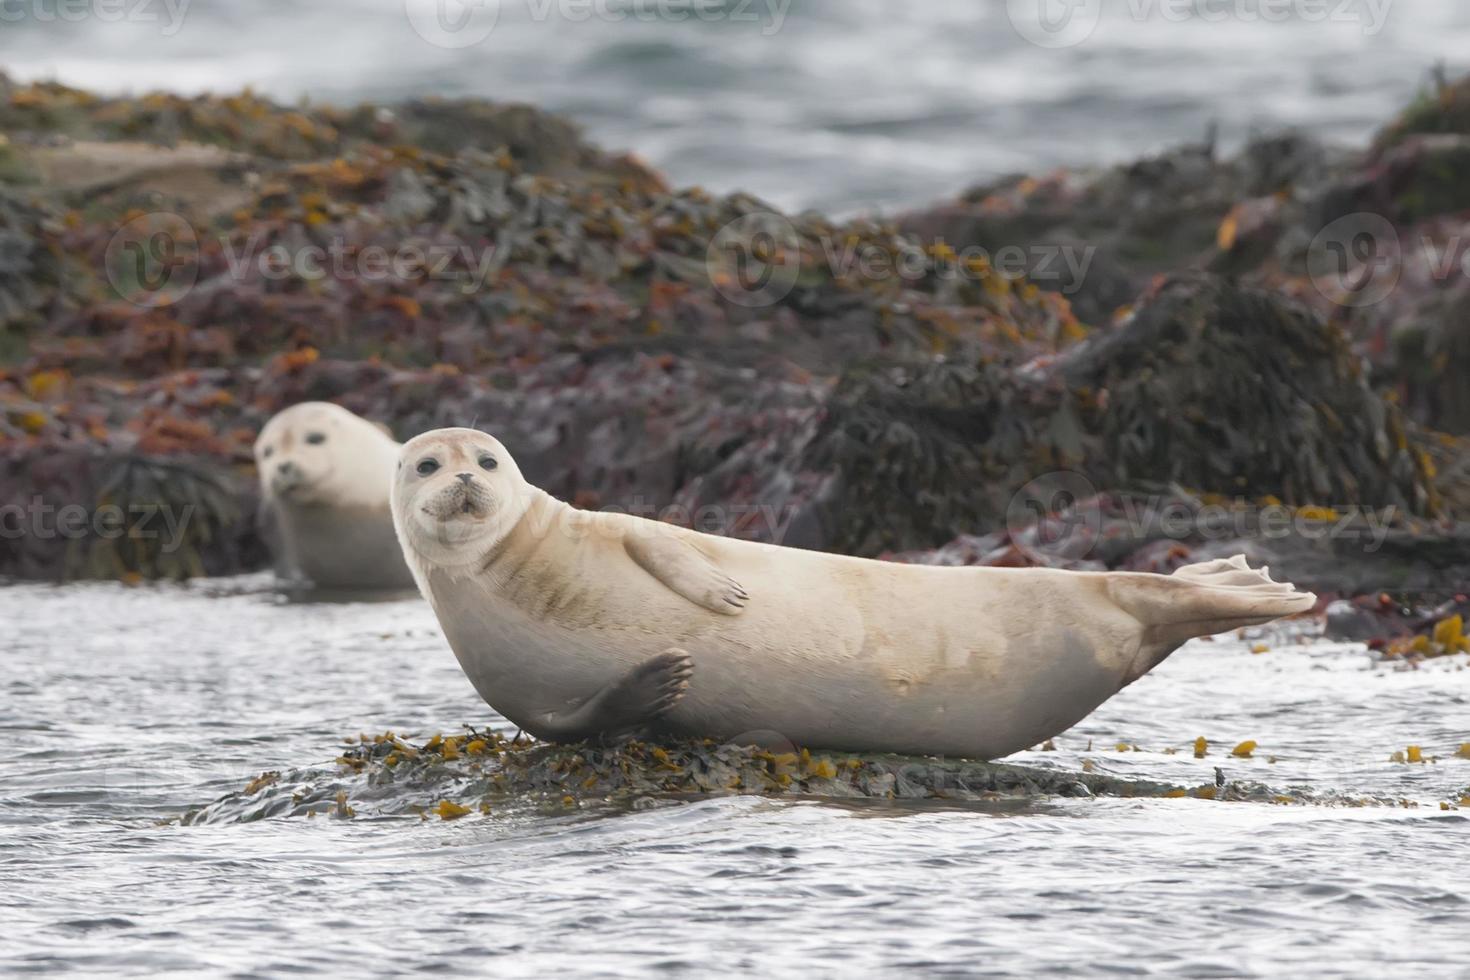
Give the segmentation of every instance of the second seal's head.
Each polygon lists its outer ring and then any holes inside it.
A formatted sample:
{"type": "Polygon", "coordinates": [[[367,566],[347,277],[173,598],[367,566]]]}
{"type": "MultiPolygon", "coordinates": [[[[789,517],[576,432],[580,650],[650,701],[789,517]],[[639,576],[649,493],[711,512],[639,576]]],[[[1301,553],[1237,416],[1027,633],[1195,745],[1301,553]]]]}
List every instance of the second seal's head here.
{"type": "Polygon", "coordinates": [[[480,562],[510,533],[531,503],[531,494],[513,458],[498,440],[478,430],[454,428],[431,431],[408,441],[400,452],[392,496],[395,527],[405,552],[441,566],[463,566],[480,562]]]}
{"type": "Polygon", "coordinates": [[[382,508],[386,502],[389,476],[399,446],[384,429],[335,404],[306,401],[279,412],[264,426],[253,448],[264,499],[300,507],[351,507],[382,508]]]}

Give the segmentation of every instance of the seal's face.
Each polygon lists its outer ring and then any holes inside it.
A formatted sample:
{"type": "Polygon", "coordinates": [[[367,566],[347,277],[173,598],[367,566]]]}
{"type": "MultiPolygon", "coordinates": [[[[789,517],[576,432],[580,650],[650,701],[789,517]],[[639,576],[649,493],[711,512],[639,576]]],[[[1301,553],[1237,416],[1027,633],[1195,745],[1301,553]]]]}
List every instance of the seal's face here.
{"type": "Polygon", "coordinates": [[[263,494],[268,498],[298,506],[369,504],[386,498],[388,469],[385,465],[384,453],[391,459],[397,447],[390,437],[371,423],[334,404],[313,402],[296,405],[279,413],[266,424],[253,448],[263,494]]]}
{"type": "Polygon", "coordinates": [[[480,561],[510,532],[530,504],[527,487],[513,458],[499,441],[478,430],[448,429],[427,433],[408,442],[400,452],[393,493],[394,517],[402,543],[423,558],[442,566],[464,566],[480,561]]]}

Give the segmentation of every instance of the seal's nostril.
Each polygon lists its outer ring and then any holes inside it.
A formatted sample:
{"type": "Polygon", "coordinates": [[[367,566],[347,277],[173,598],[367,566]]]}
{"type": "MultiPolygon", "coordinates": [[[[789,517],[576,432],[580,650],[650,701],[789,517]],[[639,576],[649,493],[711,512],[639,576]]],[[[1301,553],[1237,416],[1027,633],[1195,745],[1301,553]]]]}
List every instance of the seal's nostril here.
{"type": "Polygon", "coordinates": [[[296,468],[293,462],[287,461],[283,461],[278,466],[278,472],[283,475],[292,474],[296,468]]]}
{"type": "Polygon", "coordinates": [[[458,473],[457,478],[467,485],[473,481],[474,477],[472,473],[458,473]]]}

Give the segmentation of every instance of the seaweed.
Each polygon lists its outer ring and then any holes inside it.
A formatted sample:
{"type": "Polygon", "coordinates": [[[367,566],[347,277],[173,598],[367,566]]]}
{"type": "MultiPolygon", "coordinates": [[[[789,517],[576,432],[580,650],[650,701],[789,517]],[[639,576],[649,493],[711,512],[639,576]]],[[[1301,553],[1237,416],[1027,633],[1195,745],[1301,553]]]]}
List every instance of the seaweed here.
{"type": "Polygon", "coordinates": [[[240,791],[187,811],[178,821],[187,826],[288,817],[414,817],[444,821],[527,809],[565,813],[584,809],[617,810],[721,796],[750,795],[774,798],[891,804],[924,801],[973,806],[1033,805],[1049,799],[1146,798],[1341,806],[1398,806],[1403,801],[1277,790],[1246,780],[1190,786],[1110,776],[1086,766],[1079,772],[1052,767],[938,758],[842,753],[785,746],[767,747],[702,739],[628,741],[618,744],[549,745],[466,727],[462,733],[414,742],[393,732],[349,738],[334,771],[317,769],[263,772],[240,791]]]}

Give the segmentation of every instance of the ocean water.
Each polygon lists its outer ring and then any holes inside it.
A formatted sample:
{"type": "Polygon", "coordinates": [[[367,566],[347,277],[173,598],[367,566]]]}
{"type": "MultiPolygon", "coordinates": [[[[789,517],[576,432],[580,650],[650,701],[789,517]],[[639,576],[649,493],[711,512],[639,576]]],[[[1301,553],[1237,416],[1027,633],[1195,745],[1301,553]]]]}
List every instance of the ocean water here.
{"type": "Polygon", "coordinates": [[[472,95],[531,103],[574,117],[604,146],[635,151],[685,185],[754,192],[781,206],[839,213],[892,211],[932,202],[996,174],[1120,160],[1204,135],[1214,123],[1226,148],[1257,131],[1296,126],[1333,141],[1360,143],[1422,88],[1437,62],[1453,73],[1470,70],[1470,5],[1422,0],[934,0],[905,4],[871,0],[250,0],[65,0],[8,0],[0,6],[0,69],[23,78],[51,78],[107,92],[258,90],[284,100],[351,101],[425,95],[472,95]]]}
{"type": "Polygon", "coordinates": [[[736,797],[622,812],[498,812],[448,822],[414,817],[290,818],[181,827],[180,814],[242,787],[263,770],[331,766],[345,735],[389,729],[411,736],[454,731],[465,721],[508,729],[474,694],[420,599],[358,604],[289,602],[261,576],[183,586],[17,585],[0,588],[0,732],[0,976],[58,972],[102,976],[383,976],[413,974],[524,976],[918,976],[1465,977],[1470,908],[1465,875],[1470,809],[1440,809],[1470,790],[1470,762],[1454,753],[1470,736],[1470,659],[1460,656],[1407,670],[1377,661],[1363,648],[1288,635],[1192,644],[1056,742],[1057,752],[1024,752],[1013,761],[1200,786],[1223,774],[1291,791],[1382,797],[1394,805],[1361,808],[1159,799],[1058,799],[1018,806],[831,803],[736,797]],[[1230,758],[1229,747],[1248,739],[1260,742],[1253,759],[1230,758]],[[1410,744],[1423,746],[1424,765],[1391,762],[1410,744]],[[1202,735],[1214,746],[1202,761],[1190,749],[1202,735]]]}

